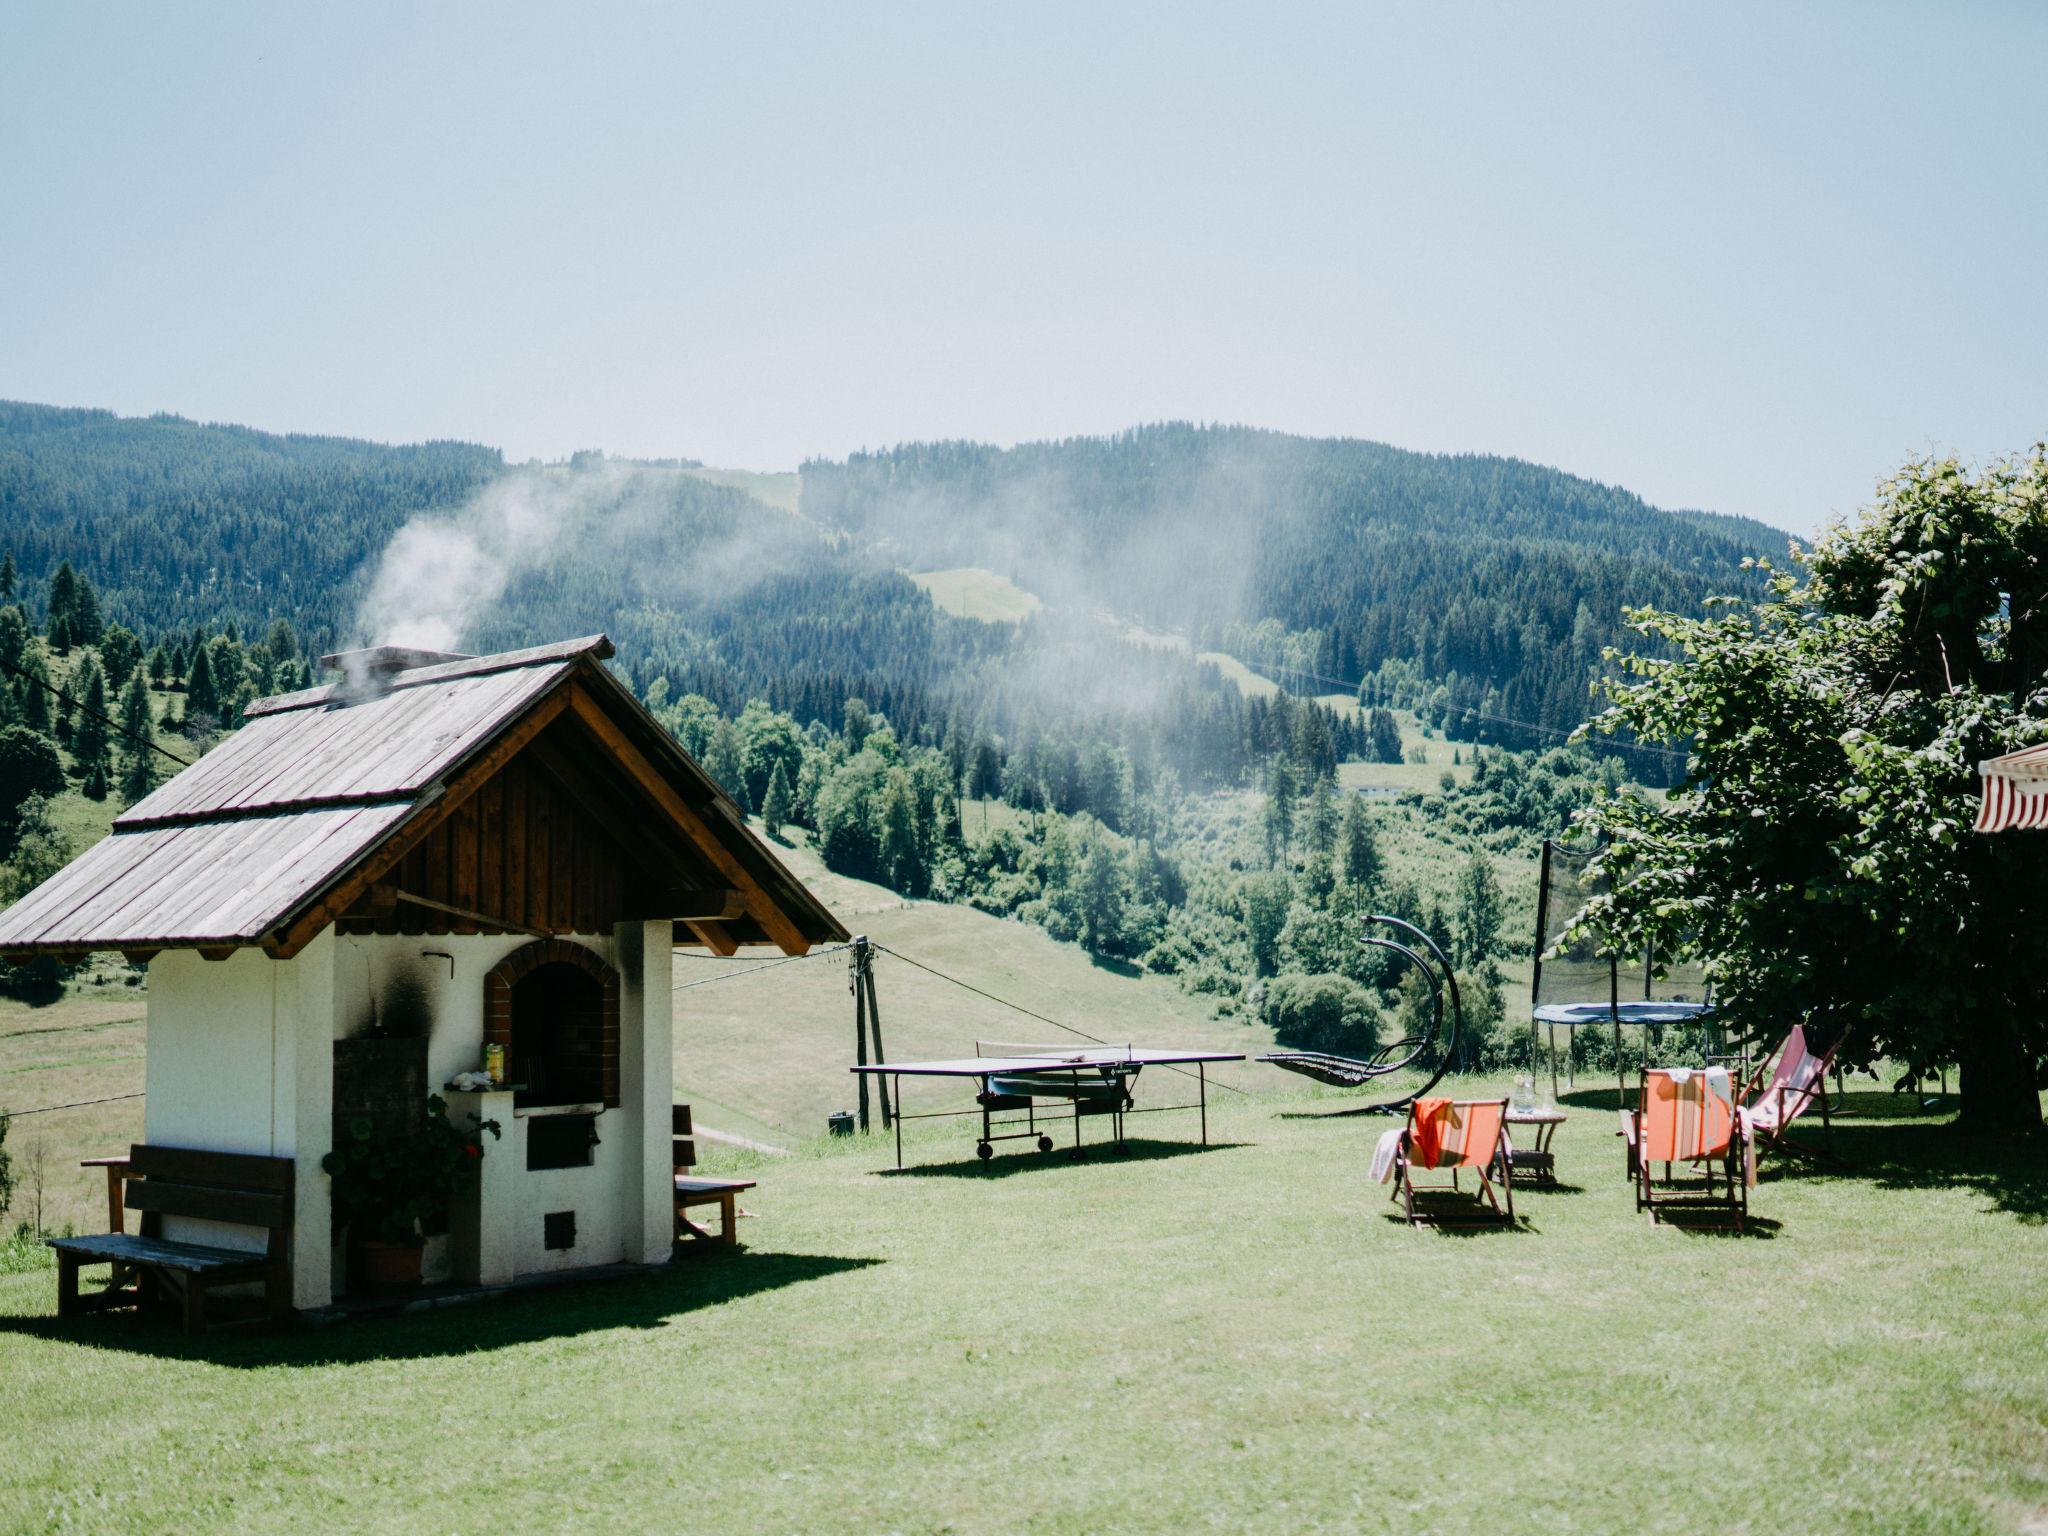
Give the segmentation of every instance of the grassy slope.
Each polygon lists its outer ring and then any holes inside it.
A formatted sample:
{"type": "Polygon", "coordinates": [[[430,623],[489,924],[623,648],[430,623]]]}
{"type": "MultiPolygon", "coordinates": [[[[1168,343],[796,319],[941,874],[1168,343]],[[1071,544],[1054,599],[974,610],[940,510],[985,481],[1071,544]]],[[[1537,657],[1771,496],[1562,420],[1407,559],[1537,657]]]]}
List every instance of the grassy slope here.
{"type": "Polygon", "coordinates": [[[743,1253],[702,1258],[649,1278],[335,1330],[186,1341],[113,1318],[56,1328],[47,1272],[0,1278],[0,1528],[154,1531],[613,1529],[996,1531],[1725,1531],[1983,1532],[2039,1529],[2048,1501],[2048,1310],[2042,1158],[1966,1159],[1944,1127],[1859,1120],[1842,1137],[1859,1173],[1768,1177],[1754,1199],[1760,1230],[1748,1240],[1653,1229],[1632,1210],[1607,1116],[1584,1104],[1558,1138],[1565,1190],[1519,1197],[1528,1232],[1456,1237],[1407,1230],[1364,1174],[1378,1120],[1301,1118],[1332,1099],[1224,1103],[1207,1154],[1180,1155],[1185,1118],[1159,1116],[1144,1156],[1071,1162],[1009,1152],[986,1174],[956,1161],[958,1138],[926,1143],[911,1174],[888,1174],[881,1144],[844,1145],[763,1168],[743,1253]]]}
{"type": "Polygon", "coordinates": [[[965,567],[939,571],[906,572],[910,580],[928,593],[938,608],[957,617],[1000,623],[1018,623],[1044,607],[1040,599],[994,571],[979,567],[965,567]]]}

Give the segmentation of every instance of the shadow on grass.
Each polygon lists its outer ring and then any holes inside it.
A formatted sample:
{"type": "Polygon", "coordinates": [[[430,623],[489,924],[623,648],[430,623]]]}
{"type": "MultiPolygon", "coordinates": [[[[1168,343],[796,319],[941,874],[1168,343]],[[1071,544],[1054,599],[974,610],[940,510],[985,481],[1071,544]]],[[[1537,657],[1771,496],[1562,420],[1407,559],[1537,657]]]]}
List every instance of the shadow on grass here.
{"type": "Polygon", "coordinates": [[[552,1285],[413,1314],[357,1318],[325,1326],[275,1330],[217,1329],[198,1336],[186,1335],[175,1323],[140,1318],[131,1311],[108,1312],[61,1322],[53,1316],[0,1318],[0,1338],[11,1336],[245,1369],[308,1368],[460,1355],[602,1330],[661,1328],[696,1311],[798,1283],[824,1279],[884,1262],[878,1259],[796,1254],[738,1252],[694,1259],[632,1276],[552,1285]]]}
{"type": "Polygon", "coordinates": [[[1071,1145],[1058,1145],[1049,1153],[1033,1151],[1005,1154],[1000,1151],[986,1162],[972,1157],[941,1163],[929,1163],[877,1170],[879,1176],[890,1178],[932,1177],[984,1179],[1009,1176],[1046,1169],[1101,1164],[1114,1165],[1167,1159],[1233,1149],[1247,1144],[1224,1142],[1197,1143],[1127,1139],[1120,1153],[1113,1144],[1100,1143],[1084,1145],[1082,1158],[1073,1158],[1071,1145]]]}
{"type": "Polygon", "coordinates": [[[1366,1104],[1332,1110],[1316,1111],[1281,1111],[1274,1117],[1283,1120],[1324,1120],[1368,1116],[1377,1116],[1389,1119],[1406,1117],[1410,1102],[1405,1098],[1396,1104],[1366,1104]]]}
{"type": "MultiPolygon", "coordinates": [[[[1833,1129],[1834,1153],[1846,1166],[1804,1164],[1773,1160],[1768,1168],[1773,1178],[1861,1180],[1886,1189],[1964,1188],[1987,1197],[1994,1212],[2013,1216],[2026,1225],[2048,1225],[2048,1140],[1972,1133],[1947,1119],[1929,1118],[1890,1123],[1837,1121],[1833,1129]]],[[[1817,1129],[1804,1141],[1819,1146],[1817,1129]]]]}
{"type": "Polygon", "coordinates": [[[1418,1207],[1419,1221],[1411,1224],[1406,1214],[1398,1209],[1384,1213],[1384,1221],[1405,1228],[1412,1226],[1417,1230],[1428,1231],[1440,1236],[1464,1238],[1515,1235],[1539,1235],[1538,1230],[1529,1225],[1526,1217],[1518,1215],[1514,1222],[1476,1218],[1468,1214],[1433,1211],[1426,1207],[1418,1207]]]}

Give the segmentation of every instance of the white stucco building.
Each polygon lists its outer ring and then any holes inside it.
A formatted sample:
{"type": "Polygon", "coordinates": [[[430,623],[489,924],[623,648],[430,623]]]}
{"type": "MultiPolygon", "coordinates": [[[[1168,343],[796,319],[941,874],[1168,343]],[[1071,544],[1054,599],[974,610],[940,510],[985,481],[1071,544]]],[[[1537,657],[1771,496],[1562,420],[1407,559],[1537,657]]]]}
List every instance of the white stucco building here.
{"type": "MultiPolygon", "coordinates": [[[[19,956],[117,949],[149,964],[146,1143],[293,1158],[292,1301],[300,1309],[326,1306],[339,1288],[324,1156],[353,1116],[398,1123],[439,1091],[458,1120],[473,1112],[502,1124],[450,1234],[455,1278],[491,1283],[562,1268],[664,1260],[671,1250],[671,946],[769,944],[791,954],[847,934],[747,828],[738,809],[602,665],[612,648],[603,637],[477,659],[383,648],[332,659],[347,681],[255,704],[246,727],[124,813],[111,836],[0,916],[0,953],[19,956]],[[506,1091],[460,1095],[444,1085],[480,1065],[490,1042],[507,1051],[506,1091]]],[[[233,1246],[237,1229],[187,1221],[182,1236],[233,1246]]]]}

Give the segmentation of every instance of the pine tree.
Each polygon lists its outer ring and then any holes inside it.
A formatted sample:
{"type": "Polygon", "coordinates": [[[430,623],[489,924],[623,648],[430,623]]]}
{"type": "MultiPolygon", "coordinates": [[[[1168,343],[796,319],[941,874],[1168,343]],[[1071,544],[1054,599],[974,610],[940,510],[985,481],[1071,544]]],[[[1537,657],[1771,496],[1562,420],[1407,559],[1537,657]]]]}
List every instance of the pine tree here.
{"type": "Polygon", "coordinates": [[[149,693],[142,673],[138,669],[130,678],[121,698],[120,721],[123,733],[119,786],[124,799],[131,805],[147,795],[157,782],[157,755],[153,748],[154,724],[149,693]]]}
{"type": "Polygon", "coordinates": [[[23,676],[16,682],[15,689],[23,724],[39,734],[54,739],[54,725],[48,681],[48,671],[39,648],[33,647],[24,651],[20,666],[23,676]]]}
{"type": "Polygon", "coordinates": [[[778,837],[782,827],[790,818],[792,794],[784,764],[778,761],[771,774],[764,798],[761,813],[765,830],[770,837],[778,837]]]}
{"type": "Polygon", "coordinates": [[[97,778],[101,793],[91,798],[104,798],[111,765],[109,753],[109,732],[104,718],[107,714],[108,694],[106,677],[96,658],[89,654],[72,678],[73,687],[82,689],[82,705],[71,735],[71,748],[77,775],[89,785],[97,778]]]}
{"type": "MultiPolygon", "coordinates": [[[[11,551],[0,557],[0,601],[11,603],[15,598],[19,582],[18,570],[11,551]]],[[[0,1200],[0,1212],[5,1210],[4,1200],[0,1200]]]]}
{"type": "Polygon", "coordinates": [[[1268,864],[1277,863],[1285,856],[1292,838],[1294,818],[1294,787],[1292,774],[1284,757],[1276,757],[1271,762],[1268,772],[1268,794],[1263,823],[1268,864]]]}
{"type": "Polygon", "coordinates": [[[1335,846],[1339,827],[1339,814],[1330,779],[1318,774],[1311,788],[1307,810],[1307,833],[1311,849],[1318,855],[1328,857],[1335,846]]]}
{"type": "Polygon", "coordinates": [[[47,596],[46,632],[53,648],[61,655],[68,646],[70,631],[69,624],[77,591],[78,577],[67,558],[63,560],[51,579],[47,596]]]}
{"type": "Polygon", "coordinates": [[[73,644],[90,645],[99,642],[105,626],[96,592],[86,577],[77,575],[69,616],[69,626],[73,644]]]}
{"type": "Polygon", "coordinates": [[[160,689],[167,687],[172,674],[170,654],[160,641],[151,651],[148,662],[148,673],[151,684],[160,689]]]}
{"type": "Polygon", "coordinates": [[[1475,847],[1461,872],[1458,884],[1454,936],[1458,959],[1464,967],[1477,967],[1500,952],[1503,915],[1502,893],[1491,861],[1481,849],[1475,847]]]}
{"type": "Polygon", "coordinates": [[[1378,886],[1382,871],[1382,861],[1371,818],[1361,797],[1354,797],[1346,802],[1338,841],[1344,880],[1363,898],[1369,898],[1378,886]]]}
{"type": "Polygon", "coordinates": [[[218,724],[221,704],[208,649],[202,645],[194,649],[187,683],[184,719],[188,732],[195,728],[210,730],[218,724]]]}
{"type": "Polygon", "coordinates": [[[13,669],[21,667],[32,633],[25,615],[18,605],[11,604],[0,608],[0,672],[12,673],[13,669]]]}
{"type": "Polygon", "coordinates": [[[106,627],[100,638],[98,649],[110,689],[117,691],[124,687],[130,674],[140,662],[141,650],[139,640],[124,626],[117,623],[106,627]]]}

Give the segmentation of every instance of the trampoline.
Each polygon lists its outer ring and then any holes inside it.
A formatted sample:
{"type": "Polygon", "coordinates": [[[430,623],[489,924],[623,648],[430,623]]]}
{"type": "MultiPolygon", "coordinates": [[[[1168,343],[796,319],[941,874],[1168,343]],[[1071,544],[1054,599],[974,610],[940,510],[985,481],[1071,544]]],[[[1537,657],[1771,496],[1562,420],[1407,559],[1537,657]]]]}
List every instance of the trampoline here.
{"type": "Polygon", "coordinates": [[[1552,1097],[1558,1089],[1557,1032],[1566,1031],[1566,1083],[1575,1086],[1570,1043],[1572,1030],[1605,1025],[1611,1030],[1619,1086],[1626,1099],[1627,1085],[1621,1062],[1621,1030],[1629,1025],[1650,1028],[1698,1026],[1705,1047],[1714,1011],[1704,970],[1697,962],[1660,955],[1651,948],[1624,966],[1619,957],[1600,953],[1590,939],[1570,935],[1571,924],[1603,887],[1587,872],[1596,847],[1572,848],[1548,838],[1543,842],[1532,981],[1532,1065],[1548,1031],[1552,1097]]]}

